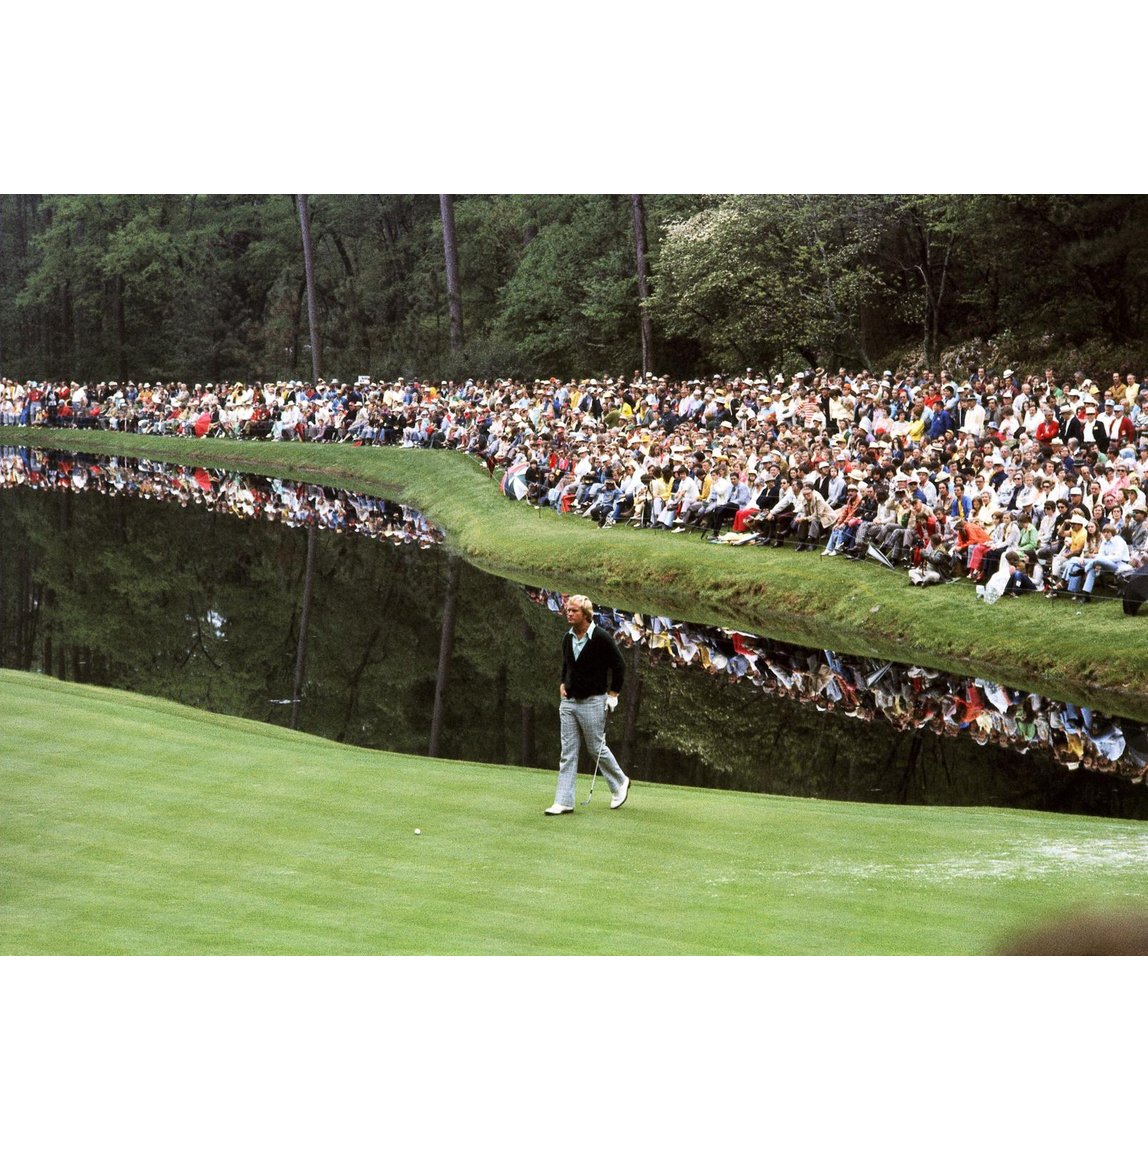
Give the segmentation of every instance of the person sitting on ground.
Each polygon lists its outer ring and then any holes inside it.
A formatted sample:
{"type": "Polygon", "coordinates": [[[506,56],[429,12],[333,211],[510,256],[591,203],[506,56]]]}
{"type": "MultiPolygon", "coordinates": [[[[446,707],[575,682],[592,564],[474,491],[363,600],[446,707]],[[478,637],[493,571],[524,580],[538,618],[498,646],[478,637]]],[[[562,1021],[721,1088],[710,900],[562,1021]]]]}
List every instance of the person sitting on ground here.
{"type": "Polygon", "coordinates": [[[669,464],[655,470],[654,478],[650,486],[650,526],[654,528],[669,527],[668,523],[663,523],[663,512],[672,492],[673,470],[669,464]]]}
{"type": "Polygon", "coordinates": [[[717,508],[728,503],[733,489],[733,484],[730,478],[728,465],[724,460],[719,462],[712,475],[709,492],[704,504],[692,517],[692,522],[703,527],[712,526],[713,518],[717,508]]]}
{"type": "Polygon", "coordinates": [[[904,485],[892,485],[885,499],[880,501],[875,519],[865,532],[864,537],[866,545],[871,544],[884,554],[891,544],[894,534],[901,530],[912,505],[908,503],[904,485]]]}
{"type": "Polygon", "coordinates": [[[867,540],[878,518],[880,507],[878,492],[870,485],[862,481],[858,483],[858,492],[861,498],[854,517],[848,525],[852,535],[845,552],[848,558],[855,560],[862,559],[866,553],[867,540]]]}
{"type": "Polygon", "coordinates": [[[935,532],[930,538],[929,545],[921,554],[921,564],[910,569],[909,574],[910,583],[917,587],[944,582],[950,578],[952,558],[940,534],[935,532]]]}
{"type": "Polygon", "coordinates": [[[736,533],[742,533],[754,530],[753,523],[761,514],[761,501],[765,496],[768,489],[768,482],[766,477],[761,477],[752,470],[748,472],[749,494],[749,500],[746,505],[735,513],[731,529],[736,533]]]}
{"type": "Polygon", "coordinates": [[[595,495],[589,507],[589,517],[600,527],[612,526],[617,522],[616,506],[622,495],[614,475],[609,473],[595,495]]]}
{"type": "Polygon", "coordinates": [[[800,479],[793,478],[789,480],[777,502],[757,519],[756,528],[760,541],[769,543],[776,548],[782,547],[785,539],[791,529],[795,517],[802,504],[802,484],[800,479]]]}
{"type": "Polygon", "coordinates": [[[991,513],[992,525],[985,540],[972,545],[969,555],[968,566],[971,578],[978,582],[984,582],[989,572],[996,570],[997,562],[1004,549],[1005,533],[1008,528],[1003,510],[997,509],[991,513]],[[991,555],[992,563],[987,561],[991,555]]]}
{"type": "Polygon", "coordinates": [[[565,472],[556,486],[551,489],[548,498],[557,513],[562,514],[570,511],[573,505],[579,481],[571,473],[565,472]]]}
{"type": "Polygon", "coordinates": [[[682,531],[699,515],[704,508],[712,485],[712,474],[704,463],[689,474],[694,488],[687,487],[685,493],[679,495],[676,517],[674,523],[675,530],[682,531]]]}
{"type": "Polygon", "coordinates": [[[981,571],[991,571],[997,569],[999,562],[1005,551],[1014,551],[1018,549],[1021,533],[1017,512],[1001,512],[1002,518],[999,525],[990,535],[990,544],[982,559],[981,571]]]}
{"type": "Polygon", "coordinates": [[[822,533],[830,530],[834,523],[837,513],[821,493],[813,485],[806,482],[801,493],[801,503],[794,516],[793,524],[798,544],[794,551],[799,552],[813,550],[822,533]]]}
{"type": "Polygon", "coordinates": [[[785,490],[785,484],[782,479],[778,465],[774,463],[769,466],[768,474],[761,476],[757,487],[751,490],[751,501],[748,506],[734,515],[734,531],[753,530],[760,533],[761,522],[764,514],[773,508],[781,498],[785,490]]]}
{"type": "Polygon", "coordinates": [[[603,524],[604,528],[614,526],[625,515],[633,516],[639,514],[636,503],[648,490],[645,484],[643,474],[636,463],[632,463],[627,466],[624,476],[618,485],[619,495],[615,501],[613,510],[603,524]]]}
{"type": "Polygon", "coordinates": [[[956,534],[957,542],[953,552],[964,562],[968,579],[975,579],[980,569],[980,559],[989,543],[989,533],[974,519],[967,519],[958,523],[956,534]],[[974,567],[974,553],[977,561],[974,567]],[[978,553],[977,548],[981,549],[978,553]]]}
{"type": "Polygon", "coordinates": [[[1009,575],[1007,594],[1018,595],[1038,591],[1036,584],[1025,572],[1023,568],[1020,554],[1015,550],[1009,550],[1001,557],[1000,568],[1007,568],[1009,575]]]}
{"type": "Polygon", "coordinates": [[[909,557],[912,566],[918,552],[924,549],[932,535],[938,528],[938,521],[922,498],[914,498],[909,516],[906,524],[900,532],[894,534],[890,556],[891,561],[896,565],[909,557]]]}
{"type": "Polygon", "coordinates": [[[716,538],[727,521],[732,521],[737,512],[749,505],[750,499],[750,486],[739,477],[734,481],[727,502],[714,508],[712,514],[712,537],[716,538]]]}
{"type": "Polygon", "coordinates": [[[679,464],[674,469],[670,493],[666,500],[660,517],[659,526],[681,530],[683,526],[681,517],[684,509],[697,502],[699,490],[697,482],[684,464],[679,464]]]}
{"type": "Polygon", "coordinates": [[[847,496],[837,513],[827,545],[822,554],[826,556],[832,556],[849,547],[852,543],[856,528],[860,521],[857,515],[861,502],[858,485],[850,481],[847,485],[847,496]]]}
{"type": "Polygon", "coordinates": [[[1070,521],[1071,532],[1067,552],[1060,566],[1059,574],[1066,590],[1070,588],[1076,575],[1083,575],[1085,563],[1096,554],[1100,543],[1099,531],[1095,523],[1083,516],[1074,516],[1070,521]],[[1082,534],[1084,539],[1083,545],[1077,551],[1075,548],[1077,537],[1082,534]]]}

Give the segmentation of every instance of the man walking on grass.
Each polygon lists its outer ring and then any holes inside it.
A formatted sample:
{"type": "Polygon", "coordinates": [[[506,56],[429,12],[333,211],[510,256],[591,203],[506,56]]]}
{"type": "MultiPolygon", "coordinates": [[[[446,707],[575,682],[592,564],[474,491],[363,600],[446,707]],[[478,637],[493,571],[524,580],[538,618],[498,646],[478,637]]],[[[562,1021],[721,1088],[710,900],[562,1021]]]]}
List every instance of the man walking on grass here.
{"type": "Polygon", "coordinates": [[[554,804],[545,811],[545,815],[559,815],[573,812],[575,808],[575,789],[580,747],[583,741],[612,791],[611,810],[621,807],[627,799],[630,782],[605,742],[606,715],[615,708],[625,675],[624,661],[611,635],[593,622],[593,605],[587,597],[575,594],[567,599],[565,612],[570,628],[563,637],[560,715],[561,747],[558,784],[554,804]]]}

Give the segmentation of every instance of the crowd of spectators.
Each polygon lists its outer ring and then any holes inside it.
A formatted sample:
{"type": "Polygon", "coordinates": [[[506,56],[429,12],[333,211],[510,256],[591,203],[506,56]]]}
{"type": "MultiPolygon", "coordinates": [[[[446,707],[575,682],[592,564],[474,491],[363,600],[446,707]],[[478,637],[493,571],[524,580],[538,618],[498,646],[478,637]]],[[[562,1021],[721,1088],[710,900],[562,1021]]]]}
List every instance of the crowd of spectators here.
{"type": "Polygon", "coordinates": [[[396,545],[415,544],[424,549],[442,542],[443,532],[429,524],[420,511],[387,500],[312,484],[153,461],[106,457],[80,457],[39,449],[0,447],[0,489],[23,487],[36,490],[64,490],[199,506],[220,514],[299,527],[314,523],[319,529],[359,534],[396,545]]]}
{"type": "Polygon", "coordinates": [[[1148,411],[1137,375],[1117,372],[1098,377],[990,373],[981,367],[960,378],[945,371],[815,371],[769,377],[750,370],[738,376],[673,382],[648,373],[589,380],[410,381],[194,385],[0,383],[0,421],[131,430],[145,434],[212,435],[457,449],[479,455],[511,494],[555,511],[584,514],[608,529],[622,523],[682,533],[700,528],[715,542],[818,550],[824,557],[879,557],[914,570],[922,585],[960,576],[982,583],[1007,565],[1010,593],[1043,590],[1089,601],[1098,578],[1125,578],[1145,564],[1148,546],[1148,411]]]}
{"type": "MultiPolygon", "coordinates": [[[[654,658],[746,684],[769,695],[783,697],[864,721],[884,720],[900,731],[927,730],[946,737],[971,737],[976,743],[1006,746],[1022,754],[1044,748],[1062,766],[1116,774],[1141,784],[1148,775],[1148,746],[1142,726],[1082,707],[1011,689],[982,678],[969,678],[863,657],[809,649],[718,627],[678,623],[666,617],[624,612],[596,606],[595,622],[610,631],[622,647],[641,647],[654,658]]],[[[530,590],[530,597],[561,617],[564,610],[564,595],[544,590],[530,590]]]]}

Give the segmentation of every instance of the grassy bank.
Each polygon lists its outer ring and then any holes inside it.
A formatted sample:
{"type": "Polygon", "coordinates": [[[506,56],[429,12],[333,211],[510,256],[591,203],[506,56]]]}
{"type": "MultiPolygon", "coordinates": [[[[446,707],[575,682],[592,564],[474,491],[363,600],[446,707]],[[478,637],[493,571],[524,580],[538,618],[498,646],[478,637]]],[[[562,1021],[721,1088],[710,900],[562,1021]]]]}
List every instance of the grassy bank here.
{"type": "Polygon", "coordinates": [[[251,471],[355,488],[416,505],[448,532],[449,542],[477,566],[504,577],[565,590],[582,590],[611,605],[737,628],[811,646],[925,664],[963,674],[978,675],[1148,721],[1148,649],[1142,620],[1125,618],[1118,602],[1097,602],[1087,607],[1033,596],[983,607],[966,581],[929,589],[910,588],[904,572],[891,572],[877,565],[769,549],[704,546],[695,537],[620,529],[605,533],[580,517],[560,517],[506,500],[476,460],[448,452],[217,440],[184,440],[91,432],[0,430],[0,443],[19,442],[251,471]]]}
{"type": "Polygon", "coordinates": [[[204,714],[153,699],[0,670],[5,717],[0,727],[0,874],[0,950],[7,954],[316,953],[650,954],[984,953],[1015,931],[1081,904],[1142,909],[1148,906],[1147,849],[1141,824],[1015,811],[858,805],[636,783],[628,806],[611,813],[600,787],[591,805],[561,819],[543,818],[555,781],[549,772],[409,757],[348,747],[244,720],[204,714]]]}

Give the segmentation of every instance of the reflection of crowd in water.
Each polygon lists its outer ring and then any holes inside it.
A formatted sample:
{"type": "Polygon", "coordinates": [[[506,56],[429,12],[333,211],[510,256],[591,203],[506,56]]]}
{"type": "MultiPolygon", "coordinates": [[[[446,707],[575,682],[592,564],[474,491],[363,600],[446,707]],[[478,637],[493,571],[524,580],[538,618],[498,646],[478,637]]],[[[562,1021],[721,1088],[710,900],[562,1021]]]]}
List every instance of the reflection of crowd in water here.
{"type": "MultiPolygon", "coordinates": [[[[621,647],[641,647],[676,666],[696,666],[713,676],[746,682],[768,693],[869,722],[881,716],[898,730],[925,730],[952,737],[965,733],[980,745],[996,744],[1024,754],[1034,747],[1046,750],[1063,766],[1118,774],[1140,784],[1148,773],[1148,745],[1140,725],[1106,716],[1087,708],[1004,687],[984,679],[967,679],[945,673],[862,657],[808,649],[746,633],[709,626],[677,623],[666,617],[629,613],[596,606],[595,622],[613,633],[621,647]]],[[[529,596],[556,614],[563,614],[565,597],[558,593],[531,589],[529,596]]]]}
{"type": "Polygon", "coordinates": [[[442,532],[430,525],[417,510],[371,496],[285,480],[142,460],[70,456],[66,454],[23,448],[0,448],[0,488],[24,487],[39,490],[93,491],[107,496],[125,496],[199,506],[241,518],[277,522],[294,527],[315,524],[321,529],[361,534],[398,545],[415,543],[424,549],[443,541],[442,532]]]}

